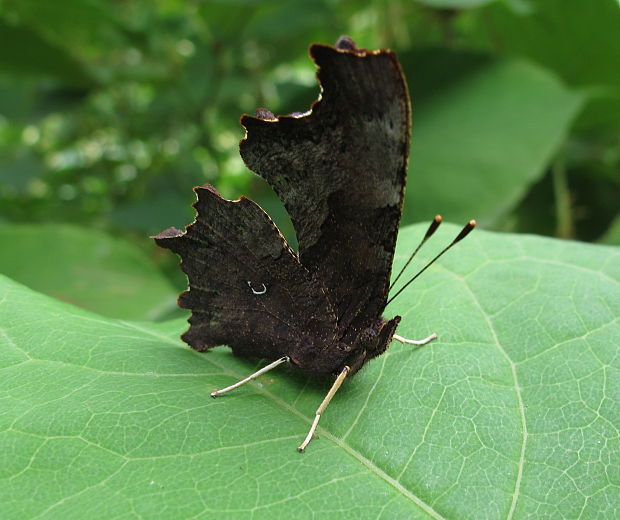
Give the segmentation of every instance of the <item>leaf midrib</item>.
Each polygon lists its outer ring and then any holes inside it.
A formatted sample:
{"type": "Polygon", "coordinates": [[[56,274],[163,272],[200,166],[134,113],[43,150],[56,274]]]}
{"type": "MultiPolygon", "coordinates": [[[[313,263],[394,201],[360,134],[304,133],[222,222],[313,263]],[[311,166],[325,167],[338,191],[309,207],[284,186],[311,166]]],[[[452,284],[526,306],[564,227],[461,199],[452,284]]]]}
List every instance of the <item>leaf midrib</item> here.
{"type": "MultiPolygon", "coordinates": [[[[445,520],[445,518],[436,511],[428,504],[406,488],[399,482],[384,471],[362,454],[345,443],[339,438],[324,428],[320,426],[318,428],[322,435],[344,450],[349,455],[367,468],[374,474],[387,483],[402,495],[432,517],[438,520],[445,520]]],[[[257,385],[254,387],[261,393],[270,399],[276,404],[301,419],[309,425],[313,421],[288,403],[269,391],[257,385]]],[[[141,327],[133,323],[125,321],[119,320],[119,323],[164,341],[169,344],[178,345],[178,341],[141,327]]],[[[226,374],[241,379],[246,376],[237,373],[231,370],[226,366],[210,358],[205,360],[207,361],[220,369],[226,374]]],[[[199,356],[197,352],[192,350],[192,353],[199,356]]],[[[204,357],[200,357],[201,360],[205,361],[204,357]]]]}

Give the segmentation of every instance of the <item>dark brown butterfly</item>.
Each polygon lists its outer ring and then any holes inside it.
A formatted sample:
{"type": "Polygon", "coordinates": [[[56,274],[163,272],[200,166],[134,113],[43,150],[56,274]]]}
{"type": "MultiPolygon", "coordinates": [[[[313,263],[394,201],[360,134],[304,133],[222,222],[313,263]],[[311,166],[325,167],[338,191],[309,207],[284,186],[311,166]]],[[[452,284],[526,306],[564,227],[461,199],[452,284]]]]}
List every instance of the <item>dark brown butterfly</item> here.
{"type": "MultiPolygon", "coordinates": [[[[310,441],[323,411],[345,378],[357,372],[364,364],[387,350],[401,317],[382,318],[390,286],[389,282],[404,193],[410,134],[410,104],[406,82],[395,54],[388,50],[370,51],[357,48],[349,37],[341,37],[335,46],[313,45],[309,53],[317,65],[322,94],[307,113],[275,117],[271,112],[260,108],[255,117],[243,116],[241,122],[247,132],[239,147],[242,157],[248,167],[266,180],[283,202],[295,228],[300,252],[295,254],[268,215],[257,204],[244,197],[234,202],[225,199],[210,185],[195,188],[197,219],[183,231],[171,227],[154,237],[158,244],[182,256],[181,266],[189,280],[189,290],[181,294],[178,305],[192,311],[189,329],[181,338],[199,352],[221,345],[229,345],[237,355],[263,358],[274,362],[244,380],[212,394],[214,398],[287,361],[310,375],[336,378],[299,450],[303,451],[310,441]]],[[[463,238],[475,225],[472,220],[451,245],[463,238]]],[[[435,231],[441,219],[437,216],[423,242],[435,231]]],[[[434,337],[414,343],[423,344],[434,337]]]]}

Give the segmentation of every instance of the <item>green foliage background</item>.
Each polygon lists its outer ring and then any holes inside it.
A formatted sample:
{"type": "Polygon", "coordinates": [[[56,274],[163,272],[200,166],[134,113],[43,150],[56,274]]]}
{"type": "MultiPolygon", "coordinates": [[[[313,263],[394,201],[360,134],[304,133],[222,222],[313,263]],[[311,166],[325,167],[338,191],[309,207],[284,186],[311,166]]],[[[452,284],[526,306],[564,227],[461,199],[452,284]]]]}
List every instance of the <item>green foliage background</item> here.
{"type": "MultiPolygon", "coordinates": [[[[620,9],[618,0],[353,0],[211,1],[0,0],[0,275],[0,337],[0,517],[41,518],[332,517],[349,511],[366,518],[611,518],[620,515],[620,368],[618,364],[620,297],[617,247],[620,243],[620,9]],[[245,194],[264,206],[294,244],[294,235],[285,212],[268,186],[245,168],[238,154],[239,116],[264,106],[277,114],[305,110],[318,95],[314,67],[306,52],[311,42],[331,43],[347,33],[362,47],[396,49],[409,81],[414,122],[404,226],[431,219],[438,212],[453,223],[477,217],[481,227],[504,235],[480,231],[434,268],[392,310],[405,316],[402,334],[417,337],[436,330],[442,342],[413,354],[397,346],[352,381],[303,460],[293,451],[324,391],[290,374],[268,378],[235,400],[211,402],[208,392],[253,369],[252,363],[233,359],[225,348],[210,356],[197,356],[177,339],[186,324],[174,301],[186,282],[173,255],[157,250],[147,235],[192,221],[193,186],[210,182],[230,199],[245,194]],[[598,245],[529,237],[525,233],[604,244],[598,245]]],[[[404,228],[397,261],[402,263],[423,229],[404,228]]]]}
{"type": "Polygon", "coordinates": [[[449,221],[475,217],[487,228],[538,233],[590,241],[604,240],[618,214],[620,109],[620,70],[619,9],[616,0],[508,0],[504,1],[452,0],[348,2],[344,1],[135,1],[69,0],[53,4],[31,0],[0,2],[0,147],[0,216],[10,222],[72,222],[125,234],[134,230],[139,237],[191,219],[192,186],[206,182],[214,183],[229,197],[248,194],[281,216],[269,189],[245,169],[236,150],[243,133],[237,118],[263,105],[277,113],[304,110],[317,95],[317,87],[306,47],[313,42],[331,43],[344,32],[366,48],[391,47],[399,52],[410,86],[415,112],[408,205],[404,223],[428,219],[440,211],[449,221]]]}

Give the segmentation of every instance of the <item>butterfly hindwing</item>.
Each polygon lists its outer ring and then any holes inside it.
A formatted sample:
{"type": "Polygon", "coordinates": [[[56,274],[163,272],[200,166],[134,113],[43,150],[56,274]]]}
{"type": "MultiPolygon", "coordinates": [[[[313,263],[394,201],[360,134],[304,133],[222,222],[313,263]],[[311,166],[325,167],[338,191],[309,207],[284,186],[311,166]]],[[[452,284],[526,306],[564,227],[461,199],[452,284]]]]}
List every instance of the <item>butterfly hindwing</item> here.
{"type": "Polygon", "coordinates": [[[189,329],[182,338],[196,350],[204,350],[219,345],[230,345],[236,354],[272,359],[291,354],[302,347],[314,352],[334,342],[336,327],[335,315],[322,286],[299,262],[270,218],[258,205],[244,197],[237,201],[224,200],[210,185],[194,188],[198,198],[194,206],[197,211],[196,220],[183,231],[171,228],[154,237],[158,245],[170,249],[181,256],[183,270],[189,279],[189,289],[180,296],[178,305],[192,311],[189,329]]]}

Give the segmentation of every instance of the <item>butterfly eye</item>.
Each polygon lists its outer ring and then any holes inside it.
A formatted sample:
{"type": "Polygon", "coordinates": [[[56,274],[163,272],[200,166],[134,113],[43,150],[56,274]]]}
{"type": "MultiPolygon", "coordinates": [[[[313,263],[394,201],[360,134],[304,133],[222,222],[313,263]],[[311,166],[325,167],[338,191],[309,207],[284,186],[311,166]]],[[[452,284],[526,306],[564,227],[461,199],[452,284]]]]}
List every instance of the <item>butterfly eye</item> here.
{"type": "Polygon", "coordinates": [[[267,292],[267,288],[265,284],[261,282],[261,288],[257,290],[253,286],[251,281],[247,281],[247,284],[252,291],[253,294],[257,295],[261,295],[266,293],[267,292]]]}

